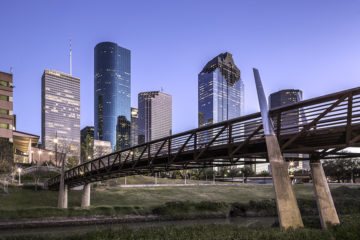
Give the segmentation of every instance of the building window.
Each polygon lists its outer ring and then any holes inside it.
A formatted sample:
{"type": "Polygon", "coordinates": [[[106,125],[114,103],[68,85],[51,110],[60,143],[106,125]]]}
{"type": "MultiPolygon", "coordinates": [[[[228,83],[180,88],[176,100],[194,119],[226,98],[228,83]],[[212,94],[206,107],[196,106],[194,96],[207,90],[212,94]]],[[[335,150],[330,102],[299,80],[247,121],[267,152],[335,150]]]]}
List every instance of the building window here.
{"type": "Polygon", "coordinates": [[[4,109],[0,109],[0,114],[4,114],[9,115],[9,110],[4,109]]]}
{"type": "Polygon", "coordinates": [[[9,96],[1,95],[0,96],[0,100],[9,101],[9,96]]]}
{"type": "Polygon", "coordinates": [[[0,128],[7,129],[9,129],[9,124],[1,123],[0,124],[0,128]]]}
{"type": "Polygon", "coordinates": [[[4,81],[0,81],[0,85],[3,86],[9,87],[9,82],[4,81]]]}

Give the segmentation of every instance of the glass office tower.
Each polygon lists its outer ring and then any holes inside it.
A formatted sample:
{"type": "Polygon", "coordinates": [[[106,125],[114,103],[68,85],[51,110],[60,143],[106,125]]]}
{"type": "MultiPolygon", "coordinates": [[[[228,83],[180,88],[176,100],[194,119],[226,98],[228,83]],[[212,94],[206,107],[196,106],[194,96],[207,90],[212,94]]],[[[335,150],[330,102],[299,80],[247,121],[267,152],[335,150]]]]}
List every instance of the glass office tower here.
{"type": "MultiPolygon", "coordinates": [[[[301,90],[295,89],[285,89],[274,93],[270,94],[269,99],[270,110],[271,109],[291,104],[299,102],[303,100],[303,94],[301,90]]],[[[302,109],[293,109],[282,113],[281,120],[281,128],[289,129],[284,131],[290,131],[293,133],[302,130],[298,127],[301,121],[306,121],[306,117],[303,113],[302,109]]],[[[310,168],[309,161],[293,161],[293,168],[304,169],[309,170],[310,168]]],[[[302,157],[302,154],[293,154],[285,153],[284,156],[288,159],[295,158],[302,157]]]]}
{"type": "Polygon", "coordinates": [[[198,76],[198,123],[199,127],[227,120],[241,116],[243,112],[244,85],[240,77],[240,71],[235,64],[231,54],[227,52],[219,55],[207,63],[198,76]]]}
{"type": "Polygon", "coordinates": [[[120,150],[130,146],[130,128],[124,127],[122,123],[130,122],[130,104],[131,70],[131,61],[130,50],[123,48],[112,42],[102,42],[97,44],[94,50],[94,115],[95,139],[101,140],[110,141],[113,150],[120,150]]]}

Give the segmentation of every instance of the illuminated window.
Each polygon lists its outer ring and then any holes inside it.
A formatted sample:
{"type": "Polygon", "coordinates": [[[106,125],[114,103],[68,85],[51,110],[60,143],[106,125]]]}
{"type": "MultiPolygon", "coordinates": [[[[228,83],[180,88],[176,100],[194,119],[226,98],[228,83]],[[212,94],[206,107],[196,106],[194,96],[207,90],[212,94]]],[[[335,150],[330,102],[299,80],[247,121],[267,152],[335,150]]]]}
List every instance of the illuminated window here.
{"type": "Polygon", "coordinates": [[[0,109],[0,114],[4,114],[8,115],[9,114],[9,110],[4,109],[0,109]]]}
{"type": "Polygon", "coordinates": [[[9,101],[9,96],[1,95],[0,96],[0,100],[9,101]]]}
{"type": "Polygon", "coordinates": [[[9,129],[9,124],[1,123],[0,124],[0,128],[7,129],[9,129]]]}
{"type": "Polygon", "coordinates": [[[4,86],[9,87],[9,82],[4,81],[0,81],[0,85],[4,86]]]}

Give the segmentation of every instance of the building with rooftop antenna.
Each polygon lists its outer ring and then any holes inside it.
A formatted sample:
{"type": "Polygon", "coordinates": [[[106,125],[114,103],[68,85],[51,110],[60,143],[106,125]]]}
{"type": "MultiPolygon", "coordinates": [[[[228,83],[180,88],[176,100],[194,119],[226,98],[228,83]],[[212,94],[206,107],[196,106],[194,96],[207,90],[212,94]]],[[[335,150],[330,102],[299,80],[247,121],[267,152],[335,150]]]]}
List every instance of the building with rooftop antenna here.
{"type": "Polygon", "coordinates": [[[42,148],[50,150],[55,150],[55,139],[57,139],[58,143],[69,145],[71,151],[71,155],[79,157],[80,155],[80,79],[72,76],[68,74],[53,70],[45,70],[42,76],[42,86],[41,109],[41,130],[42,148]]]}

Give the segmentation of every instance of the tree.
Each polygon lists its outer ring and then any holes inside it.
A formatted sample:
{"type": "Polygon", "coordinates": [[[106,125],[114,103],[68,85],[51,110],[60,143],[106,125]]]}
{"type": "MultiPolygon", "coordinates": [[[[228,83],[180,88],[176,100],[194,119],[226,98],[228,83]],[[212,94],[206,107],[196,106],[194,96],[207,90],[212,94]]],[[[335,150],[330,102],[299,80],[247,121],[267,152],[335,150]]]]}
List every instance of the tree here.
{"type": "Polygon", "coordinates": [[[11,172],[15,169],[15,167],[13,163],[13,143],[11,143],[8,139],[4,138],[0,138],[0,173],[3,185],[4,192],[8,194],[8,190],[7,188],[8,184],[7,182],[7,178],[11,172]]]}
{"type": "Polygon", "coordinates": [[[87,161],[89,161],[89,159],[93,157],[94,149],[93,151],[92,144],[93,138],[88,134],[85,138],[81,145],[81,162],[83,163],[87,161]]]}
{"type": "Polygon", "coordinates": [[[247,178],[254,175],[254,171],[249,167],[245,166],[241,171],[244,177],[244,181],[245,183],[247,182],[247,178]]]}
{"type": "Polygon", "coordinates": [[[68,169],[70,169],[78,165],[78,161],[77,157],[73,156],[69,156],[66,161],[65,167],[68,169]]]}
{"type": "Polygon", "coordinates": [[[354,182],[354,175],[359,172],[360,172],[360,159],[356,158],[343,158],[337,157],[339,158],[330,159],[323,161],[323,167],[325,174],[329,177],[335,178],[340,184],[341,180],[343,183],[346,179],[347,180],[351,182],[354,182]]]}
{"type": "Polygon", "coordinates": [[[261,171],[261,172],[257,174],[257,176],[264,177],[270,176],[270,173],[268,171],[265,170],[261,171]]]}
{"type": "Polygon", "coordinates": [[[37,163],[35,166],[36,169],[35,170],[31,172],[31,174],[34,180],[34,186],[36,192],[38,189],[38,184],[42,176],[46,175],[46,171],[44,171],[37,163]]]}
{"type": "Polygon", "coordinates": [[[234,177],[238,177],[241,170],[238,168],[231,168],[229,172],[228,171],[228,176],[232,178],[233,179],[234,177]]]}

